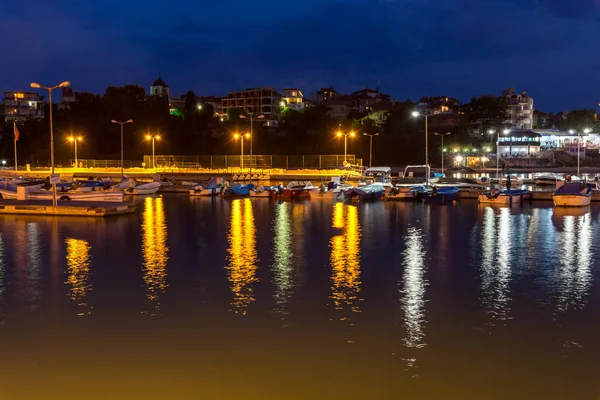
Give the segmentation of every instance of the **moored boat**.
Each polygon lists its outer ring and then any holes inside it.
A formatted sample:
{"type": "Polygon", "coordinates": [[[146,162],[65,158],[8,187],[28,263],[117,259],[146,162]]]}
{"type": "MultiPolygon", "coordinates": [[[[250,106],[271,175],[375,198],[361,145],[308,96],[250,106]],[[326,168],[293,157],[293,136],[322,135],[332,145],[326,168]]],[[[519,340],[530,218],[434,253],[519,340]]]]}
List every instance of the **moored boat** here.
{"type": "Polygon", "coordinates": [[[536,174],[534,177],[534,181],[536,185],[543,186],[555,186],[558,179],[557,176],[551,173],[539,173],[541,174],[536,174]]]}
{"type": "Polygon", "coordinates": [[[531,199],[531,192],[527,190],[502,190],[494,189],[493,191],[479,195],[478,199],[479,203],[486,204],[505,205],[522,204],[524,200],[531,199]]]}
{"type": "Polygon", "coordinates": [[[311,199],[343,199],[343,193],[344,191],[353,187],[352,185],[345,183],[339,178],[332,178],[331,182],[324,183],[316,189],[309,191],[309,195],[311,199]]]}
{"type": "Polygon", "coordinates": [[[450,204],[455,201],[459,199],[459,189],[456,187],[448,187],[438,188],[434,186],[434,187],[423,192],[423,199],[428,203],[435,204],[439,204],[443,205],[450,204]]]}
{"type": "Polygon", "coordinates": [[[365,170],[363,178],[359,181],[358,186],[379,185],[383,187],[386,192],[389,192],[393,187],[391,180],[391,167],[373,167],[365,170]]]}
{"type": "Polygon", "coordinates": [[[370,185],[362,186],[358,187],[354,187],[347,189],[343,192],[345,198],[351,200],[355,199],[361,201],[366,201],[379,200],[385,196],[385,189],[383,185],[377,184],[370,185]]]}
{"type": "Polygon", "coordinates": [[[425,186],[419,185],[418,186],[406,187],[403,186],[399,187],[394,187],[390,192],[386,194],[386,200],[391,201],[402,201],[415,200],[421,198],[422,194],[425,190],[425,186]]]}
{"type": "Polygon", "coordinates": [[[206,185],[197,185],[192,188],[188,191],[191,196],[199,196],[212,197],[217,196],[222,194],[229,184],[221,178],[213,178],[208,181],[206,185]]]}
{"type": "Polygon", "coordinates": [[[310,194],[309,192],[316,189],[311,182],[307,181],[291,181],[285,188],[281,194],[282,199],[291,199],[310,198],[310,194]]]}
{"type": "Polygon", "coordinates": [[[581,207],[590,205],[592,193],[592,189],[583,182],[567,182],[558,188],[552,197],[555,206],[560,207],[581,207]]]}
{"type": "Polygon", "coordinates": [[[148,195],[155,194],[159,189],[161,184],[158,182],[152,182],[138,185],[124,189],[124,193],[127,195],[148,195]]]}

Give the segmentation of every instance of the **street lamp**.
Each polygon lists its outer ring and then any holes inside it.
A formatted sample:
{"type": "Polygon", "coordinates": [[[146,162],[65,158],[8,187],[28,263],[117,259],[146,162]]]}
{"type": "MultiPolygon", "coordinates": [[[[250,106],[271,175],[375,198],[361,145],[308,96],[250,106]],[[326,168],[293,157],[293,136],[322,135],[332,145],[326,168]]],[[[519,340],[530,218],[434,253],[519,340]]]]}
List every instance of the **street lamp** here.
{"type": "Polygon", "coordinates": [[[443,134],[435,133],[433,134],[441,137],[442,158],[442,160],[441,173],[444,174],[444,136],[450,135],[451,133],[452,132],[448,132],[443,134]]]}
{"type": "Polygon", "coordinates": [[[149,140],[151,140],[152,146],[152,161],[153,159],[152,165],[154,170],[156,170],[155,148],[155,142],[156,140],[160,140],[160,135],[146,135],[146,139],[149,140]]]}
{"type": "MultiPolygon", "coordinates": [[[[577,177],[580,177],[580,160],[581,136],[579,131],[571,130],[569,130],[569,133],[572,134],[577,133],[578,137],[577,146],[577,177]]],[[[590,128],[585,128],[582,133],[588,134],[592,131],[590,128]]]]}
{"type": "MultiPolygon", "coordinates": [[[[488,130],[488,133],[493,136],[496,132],[497,134],[496,147],[496,159],[497,163],[496,168],[496,176],[498,179],[499,175],[499,131],[493,130],[495,129],[492,129],[488,130]]],[[[502,134],[506,135],[510,133],[510,129],[504,129],[502,134]]]]}
{"type": "Polygon", "coordinates": [[[122,122],[114,120],[111,120],[111,123],[118,124],[120,124],[121,140],[121,175],[122,181],[124,178],[124,163],[123,158],[124,160],[123,153],[123,147],[124,149],[123,142],[123,125],[129,123],[133,123],[133,119],[129,119],[129,120],[122,122]]]}
{"type": "Polygon", "coordinates": [[[426,179],[426,188],[429,184],[429,178],[430,172],[428,162],[428,114],[423,114],[417,111],[413,111],[411,116],[415,117],[424,116],[425,122],[425,159],[426,179]]]}
{"type": "Polygon", "coordinates": [[[251,140],[252,135],[247,133],[245,135],[243,134],[241,135],[236,133],[234,136],[235,139],[240,139],[241,145],[241,150],[240,169],[240,173],[243,169],[243,155],[244,157],[243,148],[244,136],[246,139],[250,138],[251,140]]]}
{"type": "MultiPolygon", "coordinates": [[[[353,131],[343,132],[340,128],[336,134],[337,137],[344,137],[344,159],[343,166],[346,167],[347,163],[347,138],[348,136],[353,137],[355,137],[355,132],[353,131]]],[[[340,127],[341,129],[341,125],[340,123],[340,127]]]]}
{"type": "Polygon", "coordinates": [[[370,153],[369,164],[369,168],[373,167],[372,166],[372,153],[373,137],[375,136],[379,136],[379,133],[370,134],[366,133],[363,133],[363,135],[371,137],[370,138],[370,153]]]}
{"type": "Polygon", "coordinates": [[[77,137],[72,136],[68,137],[68,140],[74,144],[74,150],[75,164],[75,168],[78,168],[79,163],[78,165],[77,148],[77,143],[82,141],[84,139],[80,136],[77,137]]]}
{"type": "MultiPolygon", "coordinates": [[[[52,102],[52,90],[59,88],[67,87],[71,84],[67,81],[65,81],[55,86],[43,86],[38,83],[32,82],[29,86],[35,89],[41,89],[48,90],[49,94],[49,119],[50,127],[51,161],[51,180],[53,180],[54,171],[54,146],[53,125],[52,102]]],[[[52,182],[53,202],[53,206],[57,206],[56,191],[56,184],[52,182]]]]}
{"type": "Polygon", "coordinates": [[[263,119],[266,117],[265,116],[261,114],[261,115],[254,116],[254,113],[249,113],[249,118],[245,115],[240,115],[240,118],[245,119],[249,119],[250,121],[250,183],[252,183],[252,168],[253,162],[252,158],[253,154],[253,148],[252,144],[253,136],[253,121],[256,119],[263,119]]]}
{"type": "Polygon", "coordinates": [[[202,110],[202,105],[200,104],[196,106],[198,107],[197,108],[198,110],[202,110]]]}

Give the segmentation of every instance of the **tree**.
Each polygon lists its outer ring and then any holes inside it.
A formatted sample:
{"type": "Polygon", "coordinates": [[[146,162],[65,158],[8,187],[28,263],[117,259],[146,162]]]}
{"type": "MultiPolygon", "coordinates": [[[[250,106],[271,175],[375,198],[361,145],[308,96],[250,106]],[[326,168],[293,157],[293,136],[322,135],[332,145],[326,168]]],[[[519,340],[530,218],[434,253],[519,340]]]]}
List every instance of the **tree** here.
{"type": "Polygon", "coordinates": [[[597,115],[594,109],[577,109],[579,110],[574,110],[564,113],[558,121],[558,128],[565,131],[572,130],[582,132],[586,129],[591,129],[596,132],[600,129],[600,125],[597,119],[597,115]]]}

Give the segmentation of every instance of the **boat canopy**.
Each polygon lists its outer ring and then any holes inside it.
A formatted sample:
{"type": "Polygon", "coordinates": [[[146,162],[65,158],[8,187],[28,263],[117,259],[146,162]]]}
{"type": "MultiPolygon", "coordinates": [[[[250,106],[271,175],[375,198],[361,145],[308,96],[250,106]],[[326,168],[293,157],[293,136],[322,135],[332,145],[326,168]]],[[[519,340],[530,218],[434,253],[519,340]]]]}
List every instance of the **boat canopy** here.
{"type": "Polygon", "coordinates": [[[366,175],[374,175],[383,174],[390,175],[391,173],[391,168],[389,167],[374,167],[366,169],[365,174],[366,175]]]}
{"type": "Polygon", "coordinates": [[[578,182],[574,182],[576,183],[566,183],[558,189],[555,193],[556,194],[579,194],[582,192],[587,190],[587,188],[585,184],[578,182]]]}

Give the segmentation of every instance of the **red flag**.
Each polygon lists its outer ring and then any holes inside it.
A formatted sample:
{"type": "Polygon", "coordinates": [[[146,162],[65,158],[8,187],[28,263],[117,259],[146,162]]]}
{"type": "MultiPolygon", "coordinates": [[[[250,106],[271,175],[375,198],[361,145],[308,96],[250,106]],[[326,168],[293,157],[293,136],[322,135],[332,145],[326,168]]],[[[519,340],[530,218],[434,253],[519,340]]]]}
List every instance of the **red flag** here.
{"type": "Polygon", "coordinates": [[[16,121],[13,121],[14,125],[14,135],[15,141],[18,141],[19,139],[20,133],[16,125],[16,121]]]}

